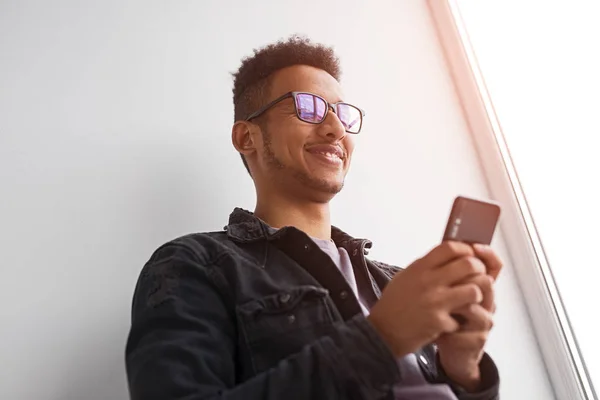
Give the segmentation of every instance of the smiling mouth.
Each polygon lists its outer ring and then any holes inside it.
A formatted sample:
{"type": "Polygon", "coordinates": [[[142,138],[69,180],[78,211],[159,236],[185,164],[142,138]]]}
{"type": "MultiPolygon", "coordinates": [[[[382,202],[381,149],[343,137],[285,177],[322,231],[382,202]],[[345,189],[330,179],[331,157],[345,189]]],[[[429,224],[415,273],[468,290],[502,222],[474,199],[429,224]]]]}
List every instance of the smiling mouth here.
{"type": "Polygon", "coordinates": [[[317,154],[327,158],[332,161],[337,162],[342,162],[343,160],[338,153],[334,152],[316,151],[318,152],[313,152],[310,154],[317,154]]]}
{"type": "Polygon", "coordinates": [[[325,151],[313,151],[315,150],[307,152],[312,156],[313,161],[314,160],[323,166],[329,168],[333,168],[337,169],[342,168],[343,164],[343,160],[337,152],[325,151]]]}
{"type": "Polygon", "coordinates": [[[328,144],[320,144],[318,145],[314,145],[307,148],[306,149],[307,152],[317,157],[316,158],[327,164],[340,166],[342,164],[345,158],[345,152],[340,146],[328,144]]]}

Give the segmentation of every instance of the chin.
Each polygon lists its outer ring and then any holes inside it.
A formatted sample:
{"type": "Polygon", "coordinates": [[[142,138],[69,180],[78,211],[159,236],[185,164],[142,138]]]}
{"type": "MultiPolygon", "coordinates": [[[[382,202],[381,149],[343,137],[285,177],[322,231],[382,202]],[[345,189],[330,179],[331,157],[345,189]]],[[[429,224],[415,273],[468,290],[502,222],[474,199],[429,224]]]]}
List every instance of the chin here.
{"type": "Polygon", "coordinates": [[[293,174],[299,184],[300,183],[302,187],[316,194],[319,193],[319,197],[323,196],[330,198],[341,191],[344,185],[344,178],[341,173],[337,174],[326,173],[322,174],[309,173],[308,171],[297,171],[293,174]]]}
{"type": "Polygon", "coordinates": [[[332,179],[320,178],[316,177],[311,180],[311,187],[316,190],[332,195],[339,193],[342,189],[344,185],[344,181],[339,179],[332,179]]]}

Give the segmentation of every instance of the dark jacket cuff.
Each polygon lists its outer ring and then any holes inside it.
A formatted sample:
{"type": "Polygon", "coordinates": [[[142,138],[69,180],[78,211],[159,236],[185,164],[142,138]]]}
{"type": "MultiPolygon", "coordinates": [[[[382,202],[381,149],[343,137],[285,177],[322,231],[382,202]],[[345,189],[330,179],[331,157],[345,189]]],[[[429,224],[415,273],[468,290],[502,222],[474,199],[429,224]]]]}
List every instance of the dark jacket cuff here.
{"type": "Polygon", "coordinates": [[[481,376],[481,389],[477,392],[468,392],[463,388],[452,381],[446,374],[439,360],[439,354],[436,354],[436,362],[439,379],[443,382],[449,385],[459,400],[499,400],[499,373],[495,364],[489,355],[485,353],[479,365],[481,376]]]}

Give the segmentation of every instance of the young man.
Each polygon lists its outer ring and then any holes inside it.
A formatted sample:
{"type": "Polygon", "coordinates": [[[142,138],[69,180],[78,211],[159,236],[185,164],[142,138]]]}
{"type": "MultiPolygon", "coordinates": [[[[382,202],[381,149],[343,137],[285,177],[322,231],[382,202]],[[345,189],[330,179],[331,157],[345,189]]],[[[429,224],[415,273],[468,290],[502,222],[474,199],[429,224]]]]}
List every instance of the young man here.
{"type": "Polygon", "coordinates": [[[364,250],[372,244],[367,240],[355,239],[330,224],[329,201],[341,190],[354,150],[353,137],[361,131],[364,112],[345,99],[339,83],[340,67],[332,49],[294,37],[261,49],[243,61],[234,81],[235,122],[232,129],[232,140],[255,184],[257,199],[255,211],[234,210],[224,231],[189,235],[163,245],[153,255],[141,273],[134,296],[131,329],[126,350],[126,362],[131,399],[137,400],[256,399],[498,399],[499,376],[493,362],[483,350],[492,322],[494,307],[493,281],[501,270],[501,262],[489,247],[475,247],[452,241],[438,246],[403,270],[366,259],[364,250]],[[461,325],[454,314],[463,316],[461,325]]]}

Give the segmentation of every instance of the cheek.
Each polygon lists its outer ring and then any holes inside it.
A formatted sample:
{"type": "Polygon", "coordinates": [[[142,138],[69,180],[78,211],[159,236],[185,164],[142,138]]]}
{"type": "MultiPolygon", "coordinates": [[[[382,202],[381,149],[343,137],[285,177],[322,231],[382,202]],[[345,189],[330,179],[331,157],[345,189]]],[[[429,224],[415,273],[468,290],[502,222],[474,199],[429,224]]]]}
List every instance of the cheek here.
{"type": "Polygon", "coordinates": [[[348,135],[344,141],[344,145],[348,156],[349,161],[351,158],[355,147],[354,138],[348,135]]]}
{"type": "Polygon", "coordinates": [[[279,125],[281,126],[274,126],[268,131],[269,135],[265,139],[264,143],[268,146],[271,152],[282,161],[291,160],[287,162],[296,163],[303,156],[305,137],[301,130],[291,126],[279,125]]]}
{"type": "Polygon", "coordinates": [[[307,138],[311,137],[311,127],[299,126],[296,124],[289,124],[278,131],[278,145],[280,150],[286,152],[288,157],[295,158],[302,155],[304,151],[304,147],[307,142],[307,138]]]}

